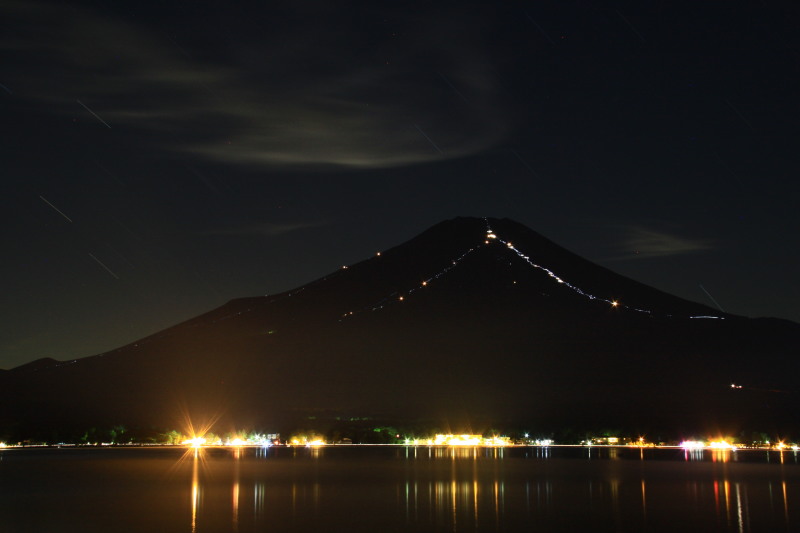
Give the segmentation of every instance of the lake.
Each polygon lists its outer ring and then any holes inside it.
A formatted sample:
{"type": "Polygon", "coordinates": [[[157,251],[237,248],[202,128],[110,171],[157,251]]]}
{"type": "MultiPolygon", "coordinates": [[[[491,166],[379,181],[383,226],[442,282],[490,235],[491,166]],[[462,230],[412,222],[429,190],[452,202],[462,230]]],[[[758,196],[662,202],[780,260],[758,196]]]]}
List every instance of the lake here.
{"type": "Polygon", "coordinates": [[[538,532],[689,531],[760,532],[800,531],[800,459],[797,452],[747,450],[731,451],[593,447],[556,447],[470,448],[379,446],[330,446],[326,447],[206,448],[196,451],[178,447],[56,448],[0,449],[0,532],[159,532],[366,531],[527,531],[538,532]]]}

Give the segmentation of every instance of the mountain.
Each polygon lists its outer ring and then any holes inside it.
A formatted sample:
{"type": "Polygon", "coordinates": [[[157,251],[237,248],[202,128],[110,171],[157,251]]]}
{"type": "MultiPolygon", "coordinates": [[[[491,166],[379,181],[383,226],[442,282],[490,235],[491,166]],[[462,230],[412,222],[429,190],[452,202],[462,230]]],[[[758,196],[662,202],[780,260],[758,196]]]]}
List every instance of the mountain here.
{"type": "Polygon", "coordinates": [[[217,428],[298,426],[316,418],[379,417],[386,420],[424,421],[444,427],[533,427],[551,431],[569,428],[612,428],[679,433],[709,430],[787,432],[799,429],[797,413],[799,325],[787,321],[737,317],[661,292],[582,259],[516,222],[506,219],[457,218],[437,225],[405,243],[288,292],[271,296],[236,299],[207,313],[110,352],[71,361],[40,360],[0,374],[0,435],[69,434],[89,426],[177,427],[189,416],[195,424],[215,420],[217,428]]]}

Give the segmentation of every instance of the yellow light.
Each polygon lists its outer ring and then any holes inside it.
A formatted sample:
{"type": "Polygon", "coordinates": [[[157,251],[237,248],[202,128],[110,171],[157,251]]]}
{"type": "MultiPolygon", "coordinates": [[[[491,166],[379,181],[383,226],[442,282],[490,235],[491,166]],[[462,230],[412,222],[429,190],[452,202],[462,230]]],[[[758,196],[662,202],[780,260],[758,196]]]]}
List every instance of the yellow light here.
{"type": "Polygon", "coordinates": [[[182,444],[187,445],[189,445],[195,448],[199,448],[200,447],[204,444],[206,443],[206,439],[203,437],[193,437],[195,438],[188,439],[182,442],[182,444]]]}
{"type": "Polygon", "coordinates": [[[427,286],[427,281],[423,281],[422,284],[422,286],[427,286]]]}
{"type": "Polygon", "coordinates": [[[454,446],[480,446],[482,443],[482,439],[481,435],[476,435],[464,434],[460,435],[446,434],[437,434],[433,440],[428,439],[428,443],[439,446],[443,445],[454,446]]]}
{"type": "Polygon", "coordinates": [[[320,439],[317,439],[310,441],[306,444],[309,446],[322,446],[326,444],[324,440],[320,439]]]}
{"type": "Polygon", "coordinates": [[[490,233],[490,234],[487,235],[487,238],[490,239],[495,239],[497,238],[496,235],[490,233]]]}
{"type": "Polygon", "coordinates": [[[484,445],[489,446],[495,447],[508,446],[511,444],[509,437],[499,436],[493,436],[484,440],[484,445]]]}
{"type": "Polygon", "coordinates": [[[399,299],[399,301],[404,301],[404,297],[402,296],[400,296],[399,299]]]}
{"type": "Polygon", "coordinates": [[[513,248],[513,244],[510,242],[507,243],[508,248],[513,248]]]}
{"type": "Polygon", "coordinates": [[[230,441],[230,443],[231,446],[241,446],[246,444],[246,441],[245,441],[240,438],[236,438],[230,441]]]}
{"type": "Polygon", "coordinates": [[[736,449],[735,445],[727,442],[726,440],[719,440],[717,441],[713,441],[709,442],[708,447],[714,449],[736,449]]]}
{"type": "Polygon", "coordinates": [[[2,442],[0,442],[0,448],[4,448],[7,447],[6,443],[2,442]]]}
{"type": "Polygon", "coordinates": [[[611,304],[613,307],[617,307],[619,305],[617,301],[615,300],[616,301],[612,301],[611,304]]]}
{"type": "Polygon", "coordinates": [[[381,256],[381,252],[377,252],[376,256],[377,254],[377,256],[381,256]]]}

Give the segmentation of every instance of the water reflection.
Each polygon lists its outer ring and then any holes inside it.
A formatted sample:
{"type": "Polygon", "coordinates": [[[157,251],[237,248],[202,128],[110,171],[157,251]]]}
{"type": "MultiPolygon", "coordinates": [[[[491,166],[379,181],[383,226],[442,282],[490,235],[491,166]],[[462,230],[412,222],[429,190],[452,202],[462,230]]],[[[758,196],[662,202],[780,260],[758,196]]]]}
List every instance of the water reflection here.
{"type": "Polygon", "coordinates": [[[783,495],[784,511],[785,521],[788,526],[789,523],[789,516],[788,505],[787,492],[786,483],[785,479],[782,483],[782,491],[783,495]]]}
{"type": "Polygon", "coordinates": [[[239,506],[240,484],[240,468],[241,448],[236,448],[234,451],[234,471],[232,497],[232,530],[238,533],[239,529],[239,506]]]}
{"type": "Polygon", "coordinates": [[[505,483],[500,481],[481,483],[476,479],[470,480],[452,479],[448,481],[424,482],[408,480],[400,486],[401,504],[404,509],[404,516],[406,525],[413,525],[432,521],[435,526],[455,531],[462,529],[474,530],[483,516],[492,517],[493,522],[499,525],[502,521],[505,511],[505,483]]]}
{"type": "Polygon", "coordinates": [[[642,513],[643,517],[645,524],[647,520],[646,487],[646,483],[643,478],[641,481],[641,491],[642,513]]]}
{"type": "Polygon", "coordinates": [[[191,532],[196,533],[197,519],[197,514],[200,503],[199,463],[199,450],[195,450],[193,457],[192,474],[191,497],[191,532]]]}
{"type": "Polygon", "coordinates": [[[567,532],[552,525],[568,521],[575,530],[601,523],[600,530],[645,530],[658,523],[691,523],[706,531],[743,532],[769,530],[792,530],[791,516],[799,504],[790,498],[800,481],[800,470],[790,454],[775,454],[770,465],[759,451],[749,456],[726,450],[674,450],[672,460],[652,459],[660,453],[652,450],[575,449],[565,458],[566,451],[543,448],[529,450],[431,447],[384,449],[368,453],[353,446],[348,455],[338,450],[313,449],[277,450],[241,449],[191,454],[190,531],[261,531],[268,527],[309,531],[324,526],[329,515],[364,523],[360,530],[380,530],[393,523],[406,530],[495,531],[536,527],[567,532]]]}
{"type": "Polygon", "coordinates": [[[696,448],[689,449],[684,449],[684,457],[686,461],[703,461],[705,457],[705,450],[696,448]]]}
{"type": "Polygon", "coordinates": [[[253,507],[253,514],[256,522],[260,522],[264,516],[264,510],[266,494],[266,487],[264,482],[254,482],[253,507]]]}

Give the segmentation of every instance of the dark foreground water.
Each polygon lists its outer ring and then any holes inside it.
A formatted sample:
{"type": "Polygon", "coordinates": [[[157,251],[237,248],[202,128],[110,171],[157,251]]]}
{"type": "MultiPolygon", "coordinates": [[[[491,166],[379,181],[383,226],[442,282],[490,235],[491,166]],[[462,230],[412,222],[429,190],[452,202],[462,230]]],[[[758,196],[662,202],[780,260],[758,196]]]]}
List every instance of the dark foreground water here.
{"type": "Polygon", "coordinates": [[[769,532],[800,531],[800,459],[796,452],[739,451],[734,453],[686,452],[679,450],[588,448],[551,448],[467,449],[343,446],[322,448],[206,449],[197,454],[178,448],[60,449],[0,449],[0,532],[135,532],[368,531],[531,531],[694,531],[769,532]]]}

